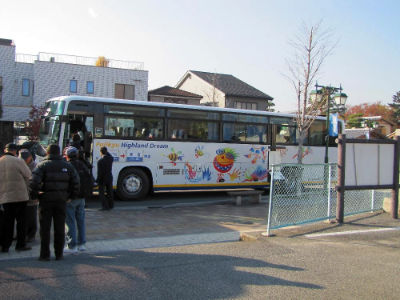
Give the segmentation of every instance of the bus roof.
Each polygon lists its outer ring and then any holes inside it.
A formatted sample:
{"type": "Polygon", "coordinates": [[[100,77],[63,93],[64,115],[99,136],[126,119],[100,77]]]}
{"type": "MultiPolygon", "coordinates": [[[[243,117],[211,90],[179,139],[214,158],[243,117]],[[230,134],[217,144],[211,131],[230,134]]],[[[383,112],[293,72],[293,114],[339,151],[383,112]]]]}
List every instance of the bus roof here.
{"type": "MultiPolygon", "coordinates": [[[[64,101],[68,103],[72,101],[78,101],[97,102],[101,103],[122,104],[138,105],[143,106],[166,108],[179,108],[199,110],[205,111],[226,112],[240,113],[247,114],[268,116],[272,116],[294,118],[296,117],[296,114],[273,112],[262,111],[254,110],[249,110],[230,108],[224,108],[208,106],[189,105],[185,104],[180,104],[157,102],[153,102],[133,100],[122,99],[112,98],[96,97],[82,96],[59,96],[61,97],[56,97],[46,100],[46,102],[55,101],[64,101]]],[[[324,120],[327,118],[318,116],[316,119],[320,120],[324,120]]]]}

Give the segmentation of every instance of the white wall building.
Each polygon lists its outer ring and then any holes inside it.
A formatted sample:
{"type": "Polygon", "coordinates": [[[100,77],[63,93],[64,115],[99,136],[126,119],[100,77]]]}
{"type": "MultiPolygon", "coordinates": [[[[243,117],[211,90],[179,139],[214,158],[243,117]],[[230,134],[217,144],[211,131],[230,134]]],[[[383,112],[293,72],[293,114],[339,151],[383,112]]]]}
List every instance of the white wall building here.
{"type": "Polygon", "coordinates": [[[143,63],[135,62],[121,61],[106,59],[105,67],[96,66],[97,58],[83,57],[68,55],[41,53],[37,55],[16,54],[16,48],[11,40],[0,39],[0,106],[3,112],[0,116],[0,143],[6,143],[11,141],[10,132],[15,121],[25,121],[28,117],[32,105],[39,106],[43,105],[45,100],[53,97],[65,95],[78,95],[130,99],[141,101],[148,101],[148,71],[143,70],[143,63]]]}
{"type": "Polygon", "coordinates": [[[273,98],[235,77],[229,74],[212,73],[190,70],[185,73],[175,87],[181,90],[187,91],[202,96],[200,103],[204,105],[209,105],[219,107],[235,108],[244,109],[265,111],[268,107],[268,103],[272,102],[273,98]]]}

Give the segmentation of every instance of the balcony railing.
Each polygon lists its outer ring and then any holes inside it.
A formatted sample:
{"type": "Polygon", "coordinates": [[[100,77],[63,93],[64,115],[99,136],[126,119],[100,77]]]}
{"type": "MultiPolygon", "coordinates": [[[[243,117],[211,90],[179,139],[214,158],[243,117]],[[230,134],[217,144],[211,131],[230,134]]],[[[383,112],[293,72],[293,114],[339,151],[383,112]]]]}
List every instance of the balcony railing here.
{"type": "Polygon", "coordinates": [[[38,55],[27,54],[23,54],[17,53],[15,57],[15,61],[17,62],[24,63],[34,63],[37,59],[38,61],[38,55]]]}
{"type": "MultiPolygon", "coordinates": [[[[37,55],[23,54],[16,54],[16,62],[29,63],[33,63],[36,61],[45,61],[50,62],[65,63],[79,65],[96,66],[96,62],[100,59],[97,57],[86,57],[71,55],[61,54],[47,53],[41,52],[37,55]]],[[[103,63],[103,66],[111,68],[125,69],[136,70],[144,70],[144,63],[142,62],[126,61],[116,60],[105,58],[106,63],[103,63]]]]}

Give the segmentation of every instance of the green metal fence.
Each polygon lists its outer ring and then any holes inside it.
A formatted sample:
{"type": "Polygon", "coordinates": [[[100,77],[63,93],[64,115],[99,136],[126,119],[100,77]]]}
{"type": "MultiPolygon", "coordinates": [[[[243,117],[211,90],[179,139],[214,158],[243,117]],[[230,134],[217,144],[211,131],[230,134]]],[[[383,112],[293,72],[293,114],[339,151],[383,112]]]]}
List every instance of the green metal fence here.
{"type": "MultiPolygon", "coordinates": [[[[268,235],[270,230],[288,226],[320,221],[336,218],[336,203],[337,197],[335,188],[337,183],[337,164],[280,164],[272,166],[269,208],[267,227],[268,235]]],[[[345,191],[344,214],[348,216],[354,214],[382,209],[384,197],[390,196],[390,191],[357,190],[357,191],[345,191]]]]}

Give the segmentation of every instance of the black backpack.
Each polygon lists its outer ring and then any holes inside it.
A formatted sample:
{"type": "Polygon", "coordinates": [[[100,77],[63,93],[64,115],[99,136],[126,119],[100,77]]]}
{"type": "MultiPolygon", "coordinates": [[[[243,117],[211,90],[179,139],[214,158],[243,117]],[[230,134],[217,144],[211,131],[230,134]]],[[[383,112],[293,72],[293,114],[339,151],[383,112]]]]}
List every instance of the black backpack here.
{"type": "Polygon", "coordinates": [[[89,170],[83,162],[77,159],[75,160],[71,160],[70,163],[74,166],[78,173],[80,178],[80,188],[79,197],[85,197],[85,198],[91,195],[93,184],[92,177],[89,170]]]}

